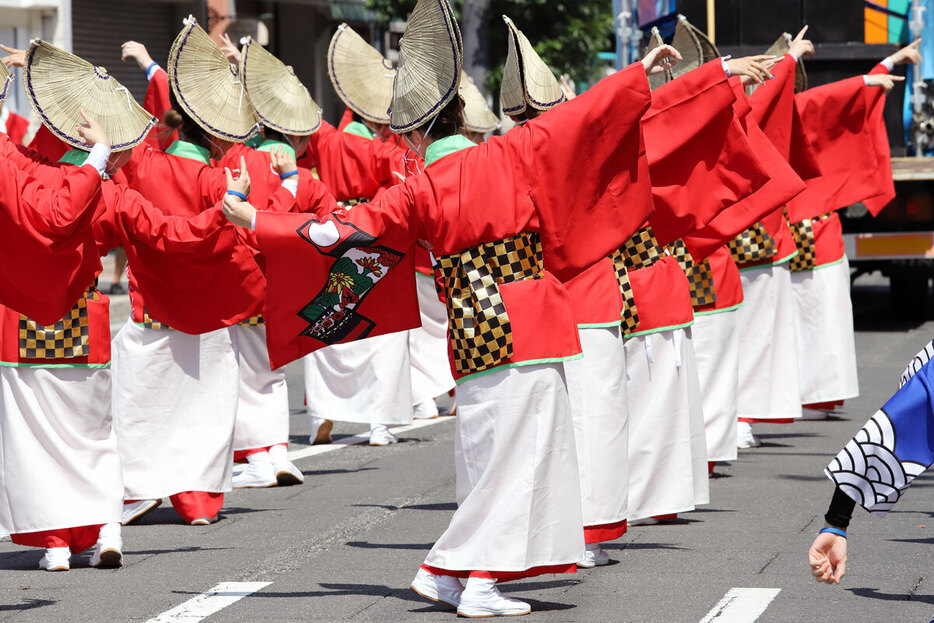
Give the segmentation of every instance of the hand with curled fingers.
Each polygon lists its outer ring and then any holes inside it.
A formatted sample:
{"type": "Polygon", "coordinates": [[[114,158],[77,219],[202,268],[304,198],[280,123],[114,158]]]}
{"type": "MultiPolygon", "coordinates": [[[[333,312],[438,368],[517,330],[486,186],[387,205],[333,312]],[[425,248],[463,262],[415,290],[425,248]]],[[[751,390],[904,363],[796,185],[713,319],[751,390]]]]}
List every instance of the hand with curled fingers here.
{"type": "Polygon", "coordinates": [[[753,56],[731,59],[727,61],[731,76],[741,76],[744,84],[755,83],[762,84],[766,81],[774,77],[771,72],[771,68],[782,58],[769,55],[758,55],[753,56]]]}
{"type": "Polygon", "coordinates": [[[673,47],[669,45],[661,45],[650,51],[641,61],[648,75],[655,75],[663,72],[665,68],[669,68],[675,65],[677,61],[683,60],[681,54],[673,47]]]}
{"type": "Polygon", "coordinates": [[[808,555],[810,570],[817,582],[828,584],[839,584],[845,574],[847,557],[847,538],[833,533],[826,532],[817,535],[809,550],[808,555]]]}

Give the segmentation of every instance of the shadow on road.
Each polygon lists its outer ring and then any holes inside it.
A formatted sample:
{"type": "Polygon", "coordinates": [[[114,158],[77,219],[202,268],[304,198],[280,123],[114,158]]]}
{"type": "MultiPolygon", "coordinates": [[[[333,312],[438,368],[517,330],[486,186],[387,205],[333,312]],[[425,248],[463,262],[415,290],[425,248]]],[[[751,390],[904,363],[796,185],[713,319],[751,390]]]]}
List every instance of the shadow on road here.
{"type": "Polygon", "coordinates": [[[413,550],[431,550],[433,543],[408,544],[406,543],[371,543],[364,541],[351,541],[344,544],[351,547],[367,549],[390,549],[413,550]]]}
{"type": "Polygon", "coordinates": [[[16,604],[0,604],[0,612],[4,612],[15,611],[20,612],[37,608],[56,604],[58,601],[43,599],[25,599],[22,603],[16,604]]]}
{"type": "Polygon", "coordinates": [[[857,596],[873,599],[889,601],[911,601],[932,604],[934,604],[934,595],[915,595],[903,593],[885,593],[873,588],[848,588],[846,590],[857,596]]]}

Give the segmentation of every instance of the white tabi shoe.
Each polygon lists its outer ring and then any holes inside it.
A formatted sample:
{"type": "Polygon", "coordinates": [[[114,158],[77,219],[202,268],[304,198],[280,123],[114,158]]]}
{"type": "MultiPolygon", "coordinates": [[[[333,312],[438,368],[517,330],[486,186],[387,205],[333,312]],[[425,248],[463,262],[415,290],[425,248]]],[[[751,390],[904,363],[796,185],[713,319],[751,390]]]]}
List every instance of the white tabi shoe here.
{"type": "Polygon", "coordinates": [[[519,616],[531,613],[531,604],[503,595],[496,586],[496,579],[490,579],[472,577],[468,579],[466,587],[461,597],[457,612],[459,616],[470,618],[481,618],[501,616],[519,616]]]}
{"type": "Polygon", "coordinates": [[[304,481],[304,476],[300,470],[289,460],[286,446],[282,445],[276,445],[270,448],[269,453],[276,479],[280,486],[302,484],[304,481]]]}
{"type": "Polygon", "coordinates": [[[213,517],[203,517],[195,519],[191,521],[190,525],[195,526],[204,526],[212,524],[218,521],[218,515],[214,515],[213,517]]]}
{"type": "Polygon", "coordinates": [[[432,601],[446,603],[457,608],[460,602],[464,588],[459,579],[451,576],[436,575],[420,568],[410,586],[411,590],[423,597],[432,601]]]}
{"type": "Polygon", "coordinates": [[[398,443],[398,439],[390,432],[387,426],[378,424],[371,425],[369,445],[374,446],[384,446],[398,443]]]}
{"type": "Polygon", "coordinates": [[[232,479],[232,489],[253,488],[263,488],[275,486],[278,484],[272,461],[268,452],[263,451],[248,456],[247,459],[248,464],[247,468],[238,474],[234,475],[232,479]]]}
{"type": "Polygon", "coordinates": [[[157,499],[153,500],[143,500],[123,505],[121,524],[127,525],[139,519],[146,514],[161,505],[162,499],[157,499]]]}
{"type": "Polygon", "coordinates": [[[95,568],[116,568],[122,566],[122,545],[123,545],[119,523],[110,523],[102,526],[99,535],[99,539],[92,554],[89,565],[95,568]]]}
{"type": "Polygon", "coordinates": [[[826,420],[828,417],[828,412],[824,410],[804,407],[802,409],[801,420],[812,421],[826,420]]]}
{"type": "Polygon", "coordinates": [[[599,546],[601,545],[596,544],[587,544],[583,559],[576,564],[580,568],[593,568],[597,566],[604,566],[608,564],[610,560],[609,554],[599,546]]]}
{"type": "Polygon", "coordinates": [[[737,431],[737,448],[742,449],[756,448],[761,446],[761,440],[753,434],[751,424],[747,422],[738,422],[737,431]]]}
{"type": "Polygon", "coordinates": [[[58,547],[54,548],[48,548],[39,562],[39,568],[49,571],[68,571],[70,568],[70,559],[71,553],[69,547],[58,547]]]}
{"type": "Polygon", "coordinates": [[[414,405],[413,415],[413,419],[422,420],[439,418],[439,411],[434,399],[426,399],[414,405]]]}
{"type": "Polygon", "coordinates": [[[321,445],[332,443],[331,433],[333,426],[333,422],[327,419],[311,416],[310,421],[312,434],[309,437],[308,445],[321,445]]]}

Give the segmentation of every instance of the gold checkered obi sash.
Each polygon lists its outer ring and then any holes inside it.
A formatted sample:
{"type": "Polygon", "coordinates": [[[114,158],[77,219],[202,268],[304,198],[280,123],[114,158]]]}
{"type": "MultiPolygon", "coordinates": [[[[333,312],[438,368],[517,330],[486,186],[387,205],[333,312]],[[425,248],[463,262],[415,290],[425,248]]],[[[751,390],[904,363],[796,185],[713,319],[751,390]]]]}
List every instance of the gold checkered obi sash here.
{"type": "Polygon", "coordinates": [[[664,251],[655,237],[650,225],[637,232],[618,249],[611,254],[610,258],[613,263],[624,304],[621,320],[621,327],[624,335],[629,335],[637,330],[639,323],[639,318],[629,277],[628,271],[650,267],[663,256],[664,251]]]}
{"type": "Polygon", "coordinates": [[[697,308],[716,303],[716,294],[711,265],[706,258],[701,263],[696,263],[682,239],[678,239],[668,246],[668,250],[677,260],[688,280],[693,308],[697,308]]]}
{"type": "Polygon", "coordinates": [[[774,240],[761,223],[757,223],[740,234],[727,244],[735,264],[742,265],[758,262],[769,259],[775,256],[777,252],[777,246],[774,240]]]}
{"type": "MultiPolygon", "coordinates": [[[[791,272],[801,272],[814,269],[817,265],[816,244],[813,223],[829,217],[832,213],[828,212],[811,219],[805,219],[796,223],[787,222],[798,252],[796,256],[790,261],[789,265],[791,272]]],[[[787,210],[785,214],[787,221],[787,210]]]]}
{"type": "Polygon", "coordinates": [[[523,233],[517,236],[477,246],[456,254],[439,257],[438,263],[442,276],[449,322],[449,332],[454,359],[455,370],[460,374],[468,374],[488,369],[513,356],[513,348],[511,324],[501,296],[499,284],[540,278],[543,267],[542,249],[539,234],[523,233]]]}
{"type": "Polygon", "coordinates": [[[19,359],[72,359],[88,357],[90,353],[90,343],[88,301],[97,301],[100,297],[98,290],[92,286],[84,294],[66,316],[51,326],[41,325],[23,315],[19,315],[19,359]]]}
{"type": "MultiPolygon", "coordinates": [[[[164,323],[155,320],[150,317],[147,310],[144,309],[142,325],[146,328],[152,329],[171,330],[173,328],[164,323]]],[[[262,315],[257,315],[240,322],[239,325],[246,326],[264,326],[264,320],[262,315]]]]}

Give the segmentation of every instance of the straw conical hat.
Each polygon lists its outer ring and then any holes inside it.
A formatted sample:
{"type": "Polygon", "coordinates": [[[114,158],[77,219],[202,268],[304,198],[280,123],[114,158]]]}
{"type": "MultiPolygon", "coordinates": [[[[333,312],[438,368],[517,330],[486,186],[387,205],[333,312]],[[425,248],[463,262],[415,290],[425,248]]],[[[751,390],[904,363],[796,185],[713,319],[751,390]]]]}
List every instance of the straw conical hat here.
{"type": "Polygon", "coordinates": [[[464,114],[466,127],[470,131],[484,134],[495,131],[500,125],[499,119],[489,108],[486,100],[475,84],[472,78],[463,72],[460,85],[460,94],[465,103],[464,114]]]}
{"type": "Polygon", "coordinates": [[[10,87],[13,81],[13,76],[4,63],[0,62],[1,67],[0,68],[0,105],[4,102],[10,91],[10,87]]]}
{"type": "Polygon", "coordinates": [[[179,104],[190,117],[207,132],[223,140],[243,143],[260,129],[260,124],[249,97],[236,71],[206,32],[199,26],[194,18],[189,18],[173,44],[168,59],[168,74],[171,87],[179,104]]]}
{"type": "Polygon", "coordinates": [[[676,78],[700,66],[703,62],[703,49],[700,42],[684,15],[679,15],[671,45],[682,55],[682,59],[671,70],[672,78],[676,78]]]}
{"type": "Polygon", "coordinates": [[[337,94],[348,107],[363,118],[375,123],[386,124],[390,123],[389,110],[392,103],[393,85],[396,71],[392,64],[350,27],[346,24],[341,24],[331,41],[328,52],[328,73],[337,94]]]}
{"type": "Polygon", "coordinates": [[[136,102],[125,88],[102,67],[95,67],[82,59],[43,41],[34,40],[26,54],[23,78],[26,92],[33,109],[46,127],[67,144],[78,149],[89,149],[75,127],[85,122],[80,113],[81,109],[103,127],[114,151],[129,149],[142,142],[157,121],[136,102]]]}
{"type": "Polygon", "coordinates": [[[268,127],[288,135],[307,136],[318,130],[321,124],[320,110],[305,86],[298,80],[291,66],[287,66],[257,43],[249,39],[242,49],[240,73],[246,91],[249,95],[255,111],[264,124],[268,127]]]}
{"type": "Polygon", "coordinates": [[[435,116],[457,95],[463,62],[463,47],[460,32],[448,0],[419,0],[410,16],[406,30],[400,42],[400,57],[394,84],[390,118],[391,131],[400,134],[417,128],[435,116]]]}
{"type": "MultiPolygon", "coordinates": [[[[765,53],[766,55],[782,56],[789,52],[792,35],[788,33],[783,33],[783,35],[776,40],[765,53]]],[[[807,77],[803,62],[800,58],[796,61],[795,76],[795,92],[797,93],[807,89],[807,77]]]]}
{"type": "Polygon", "coordinates": [[[509,32],[507,58],[503,76],[503,86],[501,90],[501,103],[505,114],[516,115],[525,111],[527,105],[539,111],[549,110],[566,99],[560,85],[550,69],[539,56],[530,42],[507,16],[503,16],[509,32]]]}
{"type": "MultiPolygon", "coordinates": [[[[666,67],[663,72],[648,76],[649,85],[651,90],[653,90],[668,82],[673,79],[672,74],[670,69],[666,67]]],[[[653,27],[646,50],[645,56],[654,49],[664,44],[657,27],[653,27]]]]}
{"type": "Polygon", "coordinates": [[[685,23],[693,33],[699,42],[703,51],[701,59],[701,65],[714,59],[722,57],[716,46],[707,36],[703,31],[691,24],[685,19],[685,23]]]}

